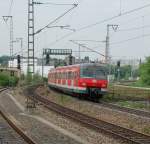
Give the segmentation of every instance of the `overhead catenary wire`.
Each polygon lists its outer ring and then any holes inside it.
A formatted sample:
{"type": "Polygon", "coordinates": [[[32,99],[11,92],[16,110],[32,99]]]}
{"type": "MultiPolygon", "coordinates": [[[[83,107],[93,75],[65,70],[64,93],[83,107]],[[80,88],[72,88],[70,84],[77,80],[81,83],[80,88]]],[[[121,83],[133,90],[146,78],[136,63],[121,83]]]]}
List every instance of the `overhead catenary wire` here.
{"type": "Polygon", "coordinates": [[[78,31],[86,29],[94,26],[105,22],[108,21],[109,21],[122,16],[135,12],[145,8],[150,7],[150,4],[146,4],[148,5],[145,5],[141,7],[136,8],[125,12],[121,13],[121,16],[120,14],[109,18],[105,19],[101,21],[99,21],[95,23],[88,25],[79,29],[78,31]]]}
{"type": "Polygon", "coordinates": [[[144,29],[142,28],[150,28],[150,25],[143,25],[145,26],[138,27],[134,27],[126,29],[121,29],[115,32],[117,32],[130,31],[131,31],[144,29]]]}
{"type": "Polygon", "coordinates": [[[51,46],[60,41],[74,34],[83,30],[91,28],[97,25],[102,24],[104,23],[120,17],[123,16],[128,15],[126,14],[131,14],[132,13],[148,7],[150,7],[150,4],[146,4],[148,5],[145,5],[141,7],[136,8],[122,13],[120,14],[122,15],[118,14],[120,15],[116,15],[112,17],[105,19],[89,25],[82,27],[78,29],[77,28],[75,32],[71,32],[65,35],[54,41],[47,45],[49,46],[50,45],[51,46]]]}
{"type": "Polygon", "coordinates": [[[98,52],[98,51],[92,49],[94,48],[90,48],[87,46],[84,45],[86,44],[83,44],[70,40],[70,42],[75,43],[73,44],[80,45],[82,47],[87,49],[100,55],[104,57],[106,56],[104,55],[103,54],[98,52]]]}
{"type": "Polygon", "coordinates": [[[150,16],[150,13],[146,13],[146,14],[132,18],[123,22],[121,22],[117,25],[125,25],[131,22],[136,22],[134,21],[142,18],[142,17],[146,17],[150,16]]]}
{"type": "Polygon", "coordinates": [[[11,15],[13,5],[14,1],[15,0],[11,0],[9,9],[8,14],[8,16],[11,15]]]}
{"type": "Polygon", "coordinates": [[[116,42],[113,42],[109,44],[111,45],[122,44],[123,43],[137,39],[139,39],[145,37],[149,37],[150,35],[150,34],[143,34],[145,35],[140,35],[135,37],[124,40],[116,42]]]}
{"type": "Polygon", "coordinates": [[[37,34],[41,32],[43,30],[49,27],[49,26],[57,21],[68,13],[76,7],[77,7],[77,4],[74,4],[73,7],[68,10],[55,19],[42,28],[38,30],[35,34],[37,34]]]}
{"type": "Polygon", "coordinates": [[[80,39],[82,40],[72,40],[75,41],[81,41],[90,42],[103,43],[106,41],[93,40],[84,40],[80,39]]]}
{"type": "Polygon", "coordinates": [[[47,6],[47,4],[59,6],[63,6],[70,5],[75,5],[73,4],[63,4],[50,2],[43,2],[45,3],[41,2],[34,2],[34,4],[43,4],[41,5],[46,4],[47,6]]]}

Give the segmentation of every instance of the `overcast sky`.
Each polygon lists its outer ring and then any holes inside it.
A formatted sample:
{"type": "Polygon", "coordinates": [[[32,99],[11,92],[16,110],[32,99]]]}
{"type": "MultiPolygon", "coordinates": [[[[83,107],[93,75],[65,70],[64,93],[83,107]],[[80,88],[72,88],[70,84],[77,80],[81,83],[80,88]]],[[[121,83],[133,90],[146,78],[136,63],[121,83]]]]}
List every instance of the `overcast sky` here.
{"type": "MultiPolygon", "coordinates": [[[[110,30],[110,54],[113,59],[126,58],[143,58],[150,55],[150,6],[128,14],[119,17],[105,22],[102,22],[104,20],[120,14],[120,12],[123,14],[128,11],[150,4],[150,0],[121,0],[121,8],[120,5],[120,0],[80,0],[76,1],[72,0],[41,0],[41,2],[68,3],[79,3],[78,7],[73,10],[58,21],[52,26],[63,25],[70,25],[72,28],[78,30],[74,32],[64,29],[62,30],[58,28],[45,29],[35,37],[35,47],[36,55],[39,56],[43,48],[70,49],[70,47],[74,51],[78,51],[78,46],[68,41],[71,40],[84,40],[88,39],[91,40],[104,41],[106,38],[106,28],[107,24],[119,24],[119,28],[115,33],[111,27],[110,30]],[[101,23],[91,27],[78,31],[81,28],[85,27],[88,25],[96,23],[101,21],[101,23]],[[58,39],[70,33],[73,33],[61,40],[58,39]]],[[[12,17],[13,15],[14,29],[14,39],[17,37],[23,37],[24,41],[24,53],[27,49],[27,20],[28,0],[13,0],[13,6],[11,12],[12,17]]],[[[35,5],[35,31],[43,27],[70,8],[73,6],[39,5],[35,5]]],[[[3,20],[1,16],[8,15],[11,0],[0,0],[1,4],[0,5],[0,55],[9,55],[9,22],[7,25],[3,20]]],[[[81,42],[92,48],[100,53],[105,54],[105,43],[87,42],[81,42]]],[[[97,58],[102,59],[101,56],[92,52],[84,52],[80,55],[83,57],[87,55],[93,58],[97,58]]],[[[19,43],[14,43],[14,53],[20,50],[19,43]]],[[[78,52],[74,52],[73,55],[78,56],[78,52]]],[[[80,51],[87,51],[84,47],[80,51]]]]}

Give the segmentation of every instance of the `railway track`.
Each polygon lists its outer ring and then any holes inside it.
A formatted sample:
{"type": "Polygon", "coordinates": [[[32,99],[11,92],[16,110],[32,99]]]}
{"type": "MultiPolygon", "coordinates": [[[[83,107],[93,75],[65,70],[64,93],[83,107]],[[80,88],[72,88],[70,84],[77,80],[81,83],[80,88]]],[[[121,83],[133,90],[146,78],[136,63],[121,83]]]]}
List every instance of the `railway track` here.
{"type": "Polygon", "coordinates": [[[132,114],[134,114],[138,116],[149,118],[150,118],[150,112],[139,110],[125,107],[119,106],[115,104],[103,102],[102,101],[100,105],[107,108],[115,109],[120,111],[125,112],[132,114]]]}
{"type": "Polygon", "coordinates": [[[39,95],[33,92],[33,89],[28,89],[28,92],[25,94],[29,94],[31,99],[35,98],[34,99],[34,100],[39,101],[46,107],[49,109],[58,113],[75,121],[79,122],[84,125],[95,130],[99,132],[102,132],[110,135],[116,138],[119,138],[129,143],[136,144],[150,144],[150,136],[125,128],[121,127],[117,125],[100,120],[97,119],[86,115],[70,109],[66,108],[55,103],[50,101],[42,96],[39,95]]]}
{"type": "MultiPolygon", "coordinates": [[[[98,106],[101,106],[112,109],[115,109],[119,111],[124,112],[131,114],[132,114],[143,117],[150,118],[150,112],[141,110],[133,109],[134,108],[129,108],[121,106],[115,104],[109,103],[102,101],[99,103],[92,102],[88,100],[88,102],[92,103],[98,106]]],[[[58,94],[60,94],[60,92],[58,92],[55,90],[56,91],[52,91],[58,94]]]]}
{"type": "MultiPolygon", "coordinates": [[[[23,131],[11,120],[11,116],[7,113],[5,112],[4,108],[0,107],[0,144],[37,144],[37,143],[33,141],[30,137],[26,135],[24,131],[23,131]]],[[[0,93],[1,92],[7,89],[8,88],[2,88],[4,89],[0,89],[0,93]]]]}
{"type": "MultiPolygon", "coordinates": [[[[89,102],[93,103],[99,106],[99,105],[107,108],[114,109],[115,109],[122,112],[126,112],[130,114],[132,114],[143,117],[150,118],[150,112],[141,110],[133,109],[134,108],[129,108],[121,106],[115,104],[109,103],[102,101],[101,100],[100,105],[98,102],[98,104],[94,102],[88,101],[89,102]]],[[[55,91],[53,92],[60,94],[59,92],[55,91]]]]}
{"type": "Polygon", "coordinates": [[[8,89],[9,88],[0,88],[0,93],[8,89]]]}

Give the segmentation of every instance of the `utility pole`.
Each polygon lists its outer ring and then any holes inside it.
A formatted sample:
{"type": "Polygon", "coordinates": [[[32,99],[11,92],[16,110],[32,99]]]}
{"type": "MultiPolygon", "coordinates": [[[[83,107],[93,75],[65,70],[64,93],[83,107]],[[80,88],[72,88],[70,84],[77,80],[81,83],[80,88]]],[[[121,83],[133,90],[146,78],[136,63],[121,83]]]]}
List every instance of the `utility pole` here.
{"type": "Polygon", "coordinates": [[[9,43],[10,49],[10,62],[9,67],[12,68],[13,66],[13,17],[11,16],[3,16],[4,21],[7,23],[8,20],[10,20],[10,45],[9,43]]]}
{"type": "Polygon", "coordinates": [[[81,63],[81,59],[80,50],[80,43],[79,45],[79,65],[81,63]]]}
{"type": "Polygon", "coordinates": [[[42,81],[44,77],[44,50],[43,48],[42,55],[42,81]]]}
{"type": "Polygon", "coordinates": [[[106,39],[106,43],[105,56],[105,63],[109,64],[110,62],[110,37],[109,35],[110,29],[111,26],[115,32],[118,28],[118,25],[108,24],[107,27],[107,32],[106,39]]]}

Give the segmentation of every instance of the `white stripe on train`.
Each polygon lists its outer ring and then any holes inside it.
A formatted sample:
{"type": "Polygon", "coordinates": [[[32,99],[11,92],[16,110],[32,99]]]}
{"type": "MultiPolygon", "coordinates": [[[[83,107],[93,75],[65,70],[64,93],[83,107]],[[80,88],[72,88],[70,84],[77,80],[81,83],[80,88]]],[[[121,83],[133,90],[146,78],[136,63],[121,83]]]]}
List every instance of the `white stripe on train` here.
{"type": "Polygon", "coordinates": [[[86,90],[86,88],[82,87],[78,87],[65,85],[58,84],[52,83],[47,83],[50,85],[64,88],[78,90],[86,90]]]}

